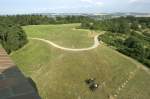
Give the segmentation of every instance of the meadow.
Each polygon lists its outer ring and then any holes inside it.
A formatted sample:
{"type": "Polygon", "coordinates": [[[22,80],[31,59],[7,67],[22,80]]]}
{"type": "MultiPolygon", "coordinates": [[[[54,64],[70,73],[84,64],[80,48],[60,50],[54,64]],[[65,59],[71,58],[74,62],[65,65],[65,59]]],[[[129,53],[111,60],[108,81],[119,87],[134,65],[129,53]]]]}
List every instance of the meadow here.
{"type": "MultiPolygon", "coordinates": [[[[100,44],[99,47],[92,50],[75,52],[62,50],[40,41],[34,40],[29,39],[29,43],[19,50],[11,54],[12,59],[14,60],[17,65],[26,76],[30,76],[36,83],[40,94],[43,99],[149,99],[150,95],[150,87],[149,89],[150,81],[150,75],[146,72],[138,67],[143,65],[136,61],[123,55],[108,47],[104,44],[100,44]],[[97,90],[93,92],[89,90],[88,86],[85,82],[85,80],[90,78],[95,78],[97,83],[101,86],[97,90]],[[123,87],[119,87],[125,83],[128,79],[128,83],[123,87]]],[[[72,48],[82,48],[91,46],[93,43],[93,36],[91,36],[89,30],[80,30],[74,29],[81,24],[65,24],[63,25],[33,25],[23,27],[29,37],[34,37],[43,38],[51,41],[62,46],[72,48]]]]}
{"type": "Polygon", "coordinates": [[[71,24],[69,25],[64,24],[60,25],[38,25],[40,26],[36,25],[28,26],[23,27],[26,32],[28,35],[28,37],[37,37],[46,39],[51,41],[57,44],[65,47],[76,48],[87,47],[93,44],[93,39],[90,35],[90,31],[89,30],[79,29],[75,29],[81,24],[71,24]]]}

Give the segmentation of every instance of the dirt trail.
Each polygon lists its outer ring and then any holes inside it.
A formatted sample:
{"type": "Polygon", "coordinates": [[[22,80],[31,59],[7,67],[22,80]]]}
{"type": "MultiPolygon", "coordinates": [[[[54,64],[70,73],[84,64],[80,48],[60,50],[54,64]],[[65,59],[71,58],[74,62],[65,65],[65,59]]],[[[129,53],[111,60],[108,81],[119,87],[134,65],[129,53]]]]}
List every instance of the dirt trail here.
{"type": "Polygon", "coordinates": [[[45,39],[39,38],[30,38],[28,39],[38,40],[49,44],[59,49],[67,51],[86,51],[91,50],[97,48],[100,44],[99,40],[98,39],[98,38],[100,34],[98,36],[97,34],[94,38],[94,43],[91,47],[85,48],[76,49],[63,47],[54,43],[51,41],[45,39]]]}

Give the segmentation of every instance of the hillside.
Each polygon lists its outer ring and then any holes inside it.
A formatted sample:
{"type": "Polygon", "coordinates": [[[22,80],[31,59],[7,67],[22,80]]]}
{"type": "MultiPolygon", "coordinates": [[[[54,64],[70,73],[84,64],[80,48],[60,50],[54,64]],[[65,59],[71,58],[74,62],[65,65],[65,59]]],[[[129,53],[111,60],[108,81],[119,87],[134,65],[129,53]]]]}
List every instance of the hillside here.
{"type": "MultiPolygon", "coordinates": [[[[150,89],[148,86],[150,83],[150,79],[149,74],[140,68],[142,65],[136,61],[130,59],[103,44],[100,44],[99,47],[92,50],[75,52],[69,51],[65,51],[54,47],[46,43],[36,40],[32,40],[30,39],[29,43],[25,47],[18,51],[11,54],[12,59],[13,59],[22,71],[26,76],[30,76],[36,83],[38,87],[39,92],[42,98],[43,99],[103,99],[148,99],[150,96],[150,89]],[[96,82],[100,84],[100,88],[95,91],[96,92],[91,92],[85,82],[85,80],[90,78],[96,78],[96,82]]],[[[95,33],[90,34],[90,31],[84,30],[77,30],[74,28],[80,25],[78,24],[71,24],[67,25],[47,25],[27,26],[23,27],[29,37],[36,37],[46,39],[55,43],[62,46],[72,48],[83,48],[91,46],[93,44],[93,40],[95,33]]]]}

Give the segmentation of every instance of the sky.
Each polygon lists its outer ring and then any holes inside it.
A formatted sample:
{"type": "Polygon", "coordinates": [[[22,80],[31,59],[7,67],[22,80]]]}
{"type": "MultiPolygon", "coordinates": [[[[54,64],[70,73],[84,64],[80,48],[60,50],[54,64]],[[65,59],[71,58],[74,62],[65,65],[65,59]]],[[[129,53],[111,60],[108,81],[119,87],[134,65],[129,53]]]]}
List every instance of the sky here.
{"type": "Polygon", "coordinates": [[[104,13],[121,12],[150,12],[150,0],[0,0],[0,14],[20,14],[37,13],[104,13]]]}

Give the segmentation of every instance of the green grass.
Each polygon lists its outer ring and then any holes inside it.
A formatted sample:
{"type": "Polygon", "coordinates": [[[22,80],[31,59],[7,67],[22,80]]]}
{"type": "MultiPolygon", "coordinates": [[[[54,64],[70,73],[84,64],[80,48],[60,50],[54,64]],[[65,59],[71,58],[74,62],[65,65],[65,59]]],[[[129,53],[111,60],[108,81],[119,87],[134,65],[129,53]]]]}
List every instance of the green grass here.
{"type": "MultiPolygon", "coordinates": [[[[30,40],[28,44],[25,47],[18,51],[13,53],[11,56],[12,58],[26,76],[30,76],[36,83],[38,87],[39,92],[42,98],[43,99],[108,99],[108,95],[113,95],[118,87],[128,78],[130,72],[135,71],[137,65],[142,65],[137,62],[127,58],[115,51],[103,45],[93,50],[82,52],[78,52],[64,51],[60,50],[40,41],[30,40]],[[99,84],[105,82],[102,88],[100,88],[94,92],[90,91],[84,81],[89,78],[93,78],[94,76],[99,84]]],[[[88,31],[81,32],[81,31],[77,30],[74,32],[70,32],[71,35],[78,35],[81,40],[81,42],[77,45],[71,37],[65,36],[66,31],[67,33],[67,28],[63,34],[59,32],[62,37],[59,39],[53,34],[60,29],[62,30],[61,26],[64,26],[69,29],[74,27],[77,25],[61,25],[53,26],[49,25],[43,26],[29,26],[23,28],[29,33],[27,34],[32,37],[37,37],[46,38],[56,42],[63,42],[62,45],[66,46],[70,46],[70,44],[74,44],[74,46],[79,47],[86,47],[85,44],[89,45],[94,42],[92,42],[88,39],[87,35],[88,31]],[[50,29],[45,32],[39,33],[41,32],[34,33],[36,32],[29,32],[31,28],[32,29],[38,28],[42,27],[44,32],[44,27],[50,29]],[[82,43],[82,38],[87,40],[87,43],[82,43]],[[67,37],[69,42],[64,41],[60,41],[67,37]],[[59,26],[61,28],[55,28],[59,26]],[[49,30],[53,30],[53,32],[49,31],[49,30]],[[54,35],[51,37],[51,33],[54,35]]],[[[135,78],[131,80],[127,86],[120,94],[117,99],[149,99],[150,95],[150,89],[148,85],[150,84],[150,79],[148,74],[140,70],[135,77],[135,78]],[[140,95],[139,92],[143,92],[140,95]],[[140,97],[142,98],[135,98],[140,97]]]]}
{"type": "Polygon", "coordinates": [[[65,24],[61,25],[44,25],[26,26],[22,28],[25,30],[29,37],[37,37],[46,39],[52,41],[57,44],[65,47],[75,48],[88,47],[93,44],[93,39],[89,37],[88,38],[88,33],[91,31],[81,29],[77,30],[78,29],[74,29],[81,24],[70,24],[68,25],[65,24]]]}
{"type": "Polygon", "coordinates": [[[2,45],[0,43],[0,48],[2,48],[2,45]]]}
{"type": "Polygon", "coordinates": [[[150,83],[150,79],[149,75],[146,74],[148,73],[144,73],[146,72],[141,70],[139,71],[138,72],[134,79],[131,80],[127,86],[121,93],[119,97],[119,99],[133,99],[132,97],[133,97],[134,94],[134,99],[144,99],[149,99],[150,95],[150,89],[149,87],[150,83]]]}

